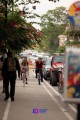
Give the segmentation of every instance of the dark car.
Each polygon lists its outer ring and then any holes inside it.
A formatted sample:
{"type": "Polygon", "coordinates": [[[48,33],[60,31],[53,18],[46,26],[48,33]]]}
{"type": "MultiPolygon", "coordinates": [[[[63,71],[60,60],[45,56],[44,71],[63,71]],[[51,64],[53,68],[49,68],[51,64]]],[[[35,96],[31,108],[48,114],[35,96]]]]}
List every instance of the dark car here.
{"type": "Polygon", "coordinates": [[[45,80],[51,79],[50,78],[50,74],[51,62],[51,57],[50,59],[48,58],[45,62],[45,63],[43,71],[43,76],[45,80]]]}
{"type": "Polygon", "coordinates": [[[62,70],[60,69],[64,67],[64,55],[54,55],[52,58],[51,64],[50,75],[50,83],[52,86],[57,85],[57,84],[59,81],[59,72],[62,70]]]}

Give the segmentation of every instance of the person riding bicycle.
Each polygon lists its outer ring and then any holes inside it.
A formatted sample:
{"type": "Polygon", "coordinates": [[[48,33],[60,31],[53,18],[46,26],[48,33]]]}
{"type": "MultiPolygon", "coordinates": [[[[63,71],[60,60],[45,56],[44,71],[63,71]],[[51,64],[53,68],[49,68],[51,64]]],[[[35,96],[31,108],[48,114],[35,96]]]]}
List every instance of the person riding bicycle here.
{"type": "Polygon", "coordinates": [[[22,78],[22,74],[25,73],[26,75],[26,79],[25,77],[26,81],[25,83],[28,84],[27,80],[28,82],[29,70],[29,64],[27,58],[24,58],[21,63],[21,80],[24,80],[22,78]],[[25,69],[25,72],[23,72],[24,70],[22,69],[25,69]]]}
{"type": "Polygon", "coordinates": [[[43,82],[43,71],[42,73],[43,65],[44,65],[42,60],[43,59],[39,57],[37,61],[36,62],[36,72],[39,73],[40,71],[41,78],[41,82],[43,82]]]}

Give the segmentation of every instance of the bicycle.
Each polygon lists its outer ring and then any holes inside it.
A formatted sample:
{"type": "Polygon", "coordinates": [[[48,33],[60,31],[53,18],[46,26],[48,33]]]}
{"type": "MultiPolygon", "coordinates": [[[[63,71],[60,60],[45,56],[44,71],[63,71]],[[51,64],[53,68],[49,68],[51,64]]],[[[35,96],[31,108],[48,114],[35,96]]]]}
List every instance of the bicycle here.
{"type": "Polygon", "coordinates": [[[26,73],[23,72],[22,75],[23,86],[25,87],[26,81],[26,73]]]}
{"type": "Polygon", "coordinates": [[[38,71],[37,75],[39,86],[41,82],[42,81],[41,78],[41,71],[42,73],[41,69],[38,69],[38,71]]]}

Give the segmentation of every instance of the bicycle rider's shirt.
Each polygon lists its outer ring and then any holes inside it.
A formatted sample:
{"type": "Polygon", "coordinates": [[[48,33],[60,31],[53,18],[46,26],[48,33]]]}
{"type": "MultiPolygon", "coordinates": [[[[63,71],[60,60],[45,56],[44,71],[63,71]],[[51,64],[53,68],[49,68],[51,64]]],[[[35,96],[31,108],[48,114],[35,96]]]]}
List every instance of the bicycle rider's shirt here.
{"type": "Polygon", "coordinates": [[[40,69],[43,68],[43,62],[41,61],[42,62],[36,61],[36,68],[40,69]]]}

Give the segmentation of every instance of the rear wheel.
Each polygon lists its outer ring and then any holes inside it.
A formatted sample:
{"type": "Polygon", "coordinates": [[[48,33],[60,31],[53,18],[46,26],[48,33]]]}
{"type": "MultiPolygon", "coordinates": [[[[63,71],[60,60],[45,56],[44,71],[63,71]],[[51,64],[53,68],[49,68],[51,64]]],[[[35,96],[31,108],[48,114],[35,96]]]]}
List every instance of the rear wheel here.
{"type": "Polygon", "coordinates": [[[52,78],[50,78],[50,83],[52,86],[52,78]]]}
{"type": "Polygon", "coordinates": [[[52,74],[52,84],[51,82],[52,86],[56,86],[58,81],[57,78],[57,76],[54,71],[52,74]]]}

